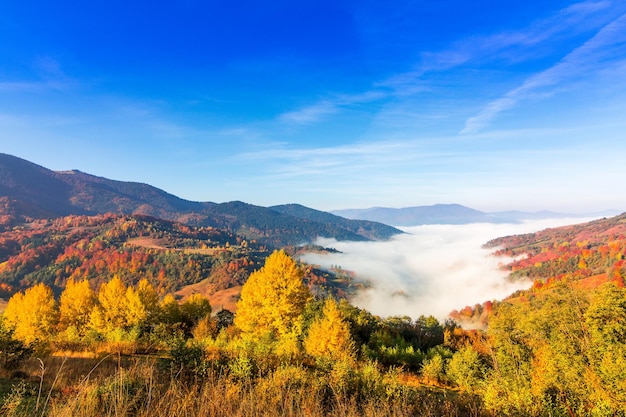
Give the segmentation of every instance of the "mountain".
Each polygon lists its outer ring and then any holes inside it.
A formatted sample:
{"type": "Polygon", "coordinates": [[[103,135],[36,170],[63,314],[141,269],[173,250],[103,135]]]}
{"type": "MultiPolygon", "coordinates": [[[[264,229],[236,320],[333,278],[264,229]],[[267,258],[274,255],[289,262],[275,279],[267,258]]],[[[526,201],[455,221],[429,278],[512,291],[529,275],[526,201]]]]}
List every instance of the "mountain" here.
{"type": "Polygon", "coordinates": [[[340,210],[332,211],[333,214],[352,219],[366,220],[380,222],[397,226],[412,226],[426,224],[460,224],[482,222],[493,222],[497,220],[486,213],[457,204],[436,204],[438,205],[401,208],[392,208],[376,207],[362,210],[356,209],[340,210]]]}
{"type": "Polygon", "coordinates": [[[589,217],[610,216],[618,214],[618,210],[609,210],[599,213],[576,214],[547,211],[530,212],[518,211],[484,212],[457,204],[435,204],[437,205],[400,208],[375,207],[366,209],[348,209],[331,211],[330,213],[350,219],[366,220],[378,222],[396,226],[414,226],[428,224],[457,224],[480,223],[517,223],[525,220],[572,217],[589,217]]]}
{"type": "Polygon", "coordinates": [[[308,220],[333,225],[352,232],[361,235],[374,239],[382,237],[389,238],[397,233],[397,229],[391,228],[385,224],[378,222],[363,220],[357,220],[349,219],[326,212],[313,209],[297,204],[288,204],[268,207],[271,209],[281,213],[308,220]]]}
{"type": "Polygon", "coordinates": [[[108,213],[123,214],[140,214],[197,226],[208,226],[225,228],[244,236],[276,247],[299,244],[311,241],[319,236],[347,240],[366,240],[385,239],[402,231],[385,225],[372,226],[370,222],[352,223],[347,227],[336,221],[327,221],[321,217],[317,220],[241,202],[216,203],[212,202],[196,202],[185,200],[147,184],[111,180],[74,170],[56,172],[17,157],[0,153],[0,224],[11,224],[28,218],[39,219],[73,215],[92,215],[108,213]]]}

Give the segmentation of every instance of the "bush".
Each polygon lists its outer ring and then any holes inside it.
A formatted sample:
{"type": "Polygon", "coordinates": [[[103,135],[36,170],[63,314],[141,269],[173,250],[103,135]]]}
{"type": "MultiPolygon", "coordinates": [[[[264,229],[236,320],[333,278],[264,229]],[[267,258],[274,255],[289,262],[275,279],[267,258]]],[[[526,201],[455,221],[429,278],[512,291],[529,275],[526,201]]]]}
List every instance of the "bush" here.
{"type": "Polygon", "coordinates": [[[22,342],[13,338],[13,331],[5,327],[3,320],[0,317],[0,368],[7,370],[14,369],[24,360],[31,356],[33,352],[33,350],[22,342]]]}

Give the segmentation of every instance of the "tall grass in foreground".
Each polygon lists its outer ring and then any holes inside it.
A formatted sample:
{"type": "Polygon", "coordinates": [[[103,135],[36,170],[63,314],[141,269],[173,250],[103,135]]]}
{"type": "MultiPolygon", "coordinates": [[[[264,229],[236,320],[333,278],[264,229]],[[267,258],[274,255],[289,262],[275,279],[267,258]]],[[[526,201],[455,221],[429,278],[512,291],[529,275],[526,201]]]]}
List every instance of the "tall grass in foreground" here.
{"type": "MultiPolygon", "coordinates": [[[[33,386],[16,385],[12,393],[6,396],[0,414],[9,417],[80,417],[131,416],[135,417],[266,416],[372,416],[477,416],[481,414],[474,399],[422,387],[413,387],[401,382],[401,375],[396,371],[383,373],[372,363],[356,368],[345,364],[322,371],[295,365],[283,365],[263,375],[243,377],[225,369],[209,369],[203,377],[182,374],[155,359],[132,360],[124,363],[110,359],[89,368],[87,362],[68,360],[61,369],[58,362],[47,364],[42,393],[37,387],[36,378],[32,379],[33,386]]],[[[33,370],[37,374],[37,364],[32,364],[33,370]]]]}

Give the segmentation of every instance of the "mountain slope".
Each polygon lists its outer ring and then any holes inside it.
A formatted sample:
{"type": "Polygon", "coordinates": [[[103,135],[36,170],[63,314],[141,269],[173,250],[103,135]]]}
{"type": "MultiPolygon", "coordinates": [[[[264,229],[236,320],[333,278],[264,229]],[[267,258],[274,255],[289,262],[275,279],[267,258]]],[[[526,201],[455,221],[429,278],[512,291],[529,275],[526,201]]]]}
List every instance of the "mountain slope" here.
{"type": "Polygon", "coordinates": [[[626,274],[626,212],[618,216],[601,219],[586,223],[547,229],[534,233],[502,237],[492,240],[485,244],[485,248],[495,249],[494,254],[515,259],[505,267],[512,273],[511,278],[529,278],[546,284],[558,281],[572,282],[595,278],[598,283],[603,279],[614,280],[623,285],[626,274]]]}
{"type": "Polygon", "coordinates": [[[239,202],[221,203],[188,201],[146,184],[111,180],[77,171],[56,172],[7,154],[0,154],[0,224],[11,224],[29,218],[52,218],[69,215],[90,215],[107,213],[148,215],[162,219],[181,222],[195,226],[225,227],[250,239],[255,239],[273,246],[296,245],[310,241],[320,236],[345,240],[360,240],[383,239],[402,232],[384,225],[372,226],[369,222],[350,223],[349,227],[336,221],[318,220],[291,215],[267,208],[239,202]]]}
{"type": "Polygon", "coordinates": [[[357,234],[366,236],[372,239],[383,237],[388,238],[398,233],[398,229],[392,227],[382,223],[364,220],[357,220],[349,219],[326,212],[313,209],[297,204],[287,204],[285,205],[272,206],[268,208],[284,214],[288,214],[299,218],[322,223],[332,224],[357,234]]]}

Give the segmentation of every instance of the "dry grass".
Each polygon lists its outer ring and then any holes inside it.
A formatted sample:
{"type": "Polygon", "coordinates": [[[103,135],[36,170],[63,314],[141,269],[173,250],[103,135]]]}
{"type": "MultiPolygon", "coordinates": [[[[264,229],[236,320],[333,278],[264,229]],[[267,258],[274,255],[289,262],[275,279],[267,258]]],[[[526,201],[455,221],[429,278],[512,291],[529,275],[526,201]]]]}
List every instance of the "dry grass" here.
{"type": "Polygon", "coordinates": [[[186,248],[176,248],[169,245],[170,241],[166,238],[157,238],[141,236],[139,237],[131,238],[127,240],[126,244],[133,246],[162,250],[168,250],[181,251],[188,254],[193,254],[214,255],[224,250],[220,248],[192,248],[194,249],[186,248]]]}
{"type": "Polygon", "coordinates": [[[216,291],[215,286],[210,279],[206,279],[197,283],[185,286],[178,290],[175,294],[180,300],[184,300],[196,293],[200,294],[209,299],[213,311],[216,312],[222,309],[226,309],[232,312],[235,312],[237,308],[237,302],[239,299],[242,287],[241,285],[234,286],[226,289],[216,291]]]}
{"type": "Polygon", "coordinates": [[[228,310],[232,312],[236,312],[237,308],[237,303],[240,297],[242,286],[236,286],[222,290],[219,290],[207,297],[209,300],[214,311],[218,311],[222,309],[228,310]]]}
{"type": "Polygon", "coordinates": [[[45,416],[54,417],[178,417],[222,416],[245,417],[268,416],[302,416],[315,417],[328,416],[349,417],[364,416],[371,417],[394,416],[438,416],[481,415],[471,403],[462,398],[448,397],[440,391],[404,386],[398,380],[370,370],[365,379],[357,373],[339,374],[333,372],[321,372],[300,366],[285,365],[262,376],[238,379],[223,369],[213,369],[201,378],[181,378],[181,374],[155,359],[146,357],[134,358],[111,355],[100,359],[51,357],[42,362],[35,360],[26,363],[22,370],[29,375],[30,389],[13,395],[0,411],[1,415],[9,417],[45,416]]]}

